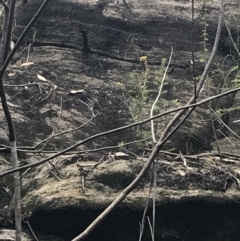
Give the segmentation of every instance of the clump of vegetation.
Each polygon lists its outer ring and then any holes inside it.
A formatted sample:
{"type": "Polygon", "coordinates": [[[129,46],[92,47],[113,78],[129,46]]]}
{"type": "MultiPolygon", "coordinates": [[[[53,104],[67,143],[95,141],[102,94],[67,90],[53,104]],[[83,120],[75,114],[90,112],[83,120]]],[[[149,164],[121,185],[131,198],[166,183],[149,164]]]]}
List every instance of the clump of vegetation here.
{"type": "MultiPolygon", "coordinates": [[[[126,81],[122,82],[118,82],[118,84],[122,89],[127,99],[130,113],[134,122],[138,122],[145,119],[150,117],[151,108],[156,97],[159,93],[159,87],[163,84],[163,89],[161,90],[161,97],[154,107],[154,116],[162,112],[167,110],[171,105],[178,106],[179,104],[178,99],[168,100],[162,97],[162,95],[168,95],[167,87],[169,86],[169,80],[167,76],[163,79],[165,68],[166,70],[166,60],[167,59],[163,58],[160,66],[156,68],[148,66],[148,56],[141,56],[139,59],[139,63],[141,64],[141,68],[135,70],[129,73],[129,77],[126,81]]],[[[148,145],[148,142],[151,138],[151,134],[146,126],[143,128],[139,125],[136,130],[138,139],[146,140],[144,145],[148,145]]],[[[166,122],[165,117],[159,120],[158,123],[162,123],[162,121],[166,122]]],[[[155,123],[155,129],[159,128],[157,123],[155,123]]]]}
{"type": "MultiPolygon", "coordinates": [[[[158,92],[158,89],[161,83],[166,63],[166,59],[162,59],[161,65],[159,69],[150,69],[148,65],[148,61],[147,56],[141,56],[139,60],[142,66],[142,70],[135,70],[129,73],[129,77],[127,81],[118,83],[124,91],[125,94],[128,100],[129,108],[132,118],[135,122],[140,121],[149,116],[151,106],[154,96],[156,96],[158,92]]],[[[169,85],[167,79],[164,84],[165,86],[169,85]]],[[[161,105],[165,103],[161,98],[161,105]]],[[[158,111],[157,108],[155,114],[159,113],[159,109],[158,111]]],[[[162,92],[166,94],[166,89],[162,92]]]]}

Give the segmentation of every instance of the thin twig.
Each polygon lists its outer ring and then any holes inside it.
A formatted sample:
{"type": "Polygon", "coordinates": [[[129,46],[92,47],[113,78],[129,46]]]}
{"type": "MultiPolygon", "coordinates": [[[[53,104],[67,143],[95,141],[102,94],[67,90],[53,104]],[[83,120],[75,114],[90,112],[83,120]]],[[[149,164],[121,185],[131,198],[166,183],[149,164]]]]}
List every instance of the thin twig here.
{"type": "Polygon", "coordinates": [[[222,121],[221,117],[220,119],[216,112],[212,109],[211,110],[214,114],[219,122],[220,123],[226,127],[233,135],[239,139],[240,139],[240,136],[235,132],[226,124],[225,125],[224,121],[222,121]]]}
{"type": "Polygon", "coordinates": [[[47,95],[48,96],[46,96],[42,99],[39,101],[42,102],[50,97],[50,95],[51,95],[54,88],[51,84],[51,86],[49,92],[47,95]]]}
{"type": "Polygon", "coordinates": [[[29,44],[28,46],[28,50],[27,53],[28,51],[26,62],[29,62],[30,54],[31,45],[33,44],[29,44]]]}
{"type": "Polygon", "coordinates": [[[79,101],[85,105],[86,107],[87,105],[87,107],[92,113],[93,117],[95,117],[94,110],[93,112],[93,107],[92,107],[83,101],[79,99],[79,101]]]}
{"type": "Polygon", "coordinates": [[[27,220],[25,221],[29,228],[33,236],[36,241],[39,241],[32,229],[30,224],[27,220]]]}
{"type": "Polygon", "coordinates": [[[152,236],[152,241],[154,241],[153,227],[152,227],[149,217],[147,217],[148,223],[150,228],[151,238],[152,236]]]}
{"type": "Polygon", "coordinates": [[[157,159],[155,164],[155,161],[153,161],[152,166],[153,170],[152,168],[153,178],[153,208],[152,213],[153,217],[152,230],[152,241],[156,240],[155,239],[155,233],[156,217],[156,194],[157,178],[157,165],[156,165],[158,160],[157,159]]]}
{"type": "MultiPolygon", "coordinates": [[[[45,142],[46,142],[56,137],[67,134],[74,131],[78,130],[82,128],[91,122],[94,118],[93,116],[92,118],[83,124],[75,128],[67,130],[57,134],[53,135],[52,135],[49,137],[36,144],[35,146],[31,147],[31,149],[36,149],[37,147],[45,142]]],[[[44,148],[41,148],[41,152],[43,149],[44,148]]],[[[21,149],[21,147],[18,148],[21,149]]]]}
{"type": "Polygon", "coordinates": [[[217,130],[217,132],[221,133],[222,137],[223,135],[227,141],[231,144],[232,148],[229,148],[226,144],[225,147],[226,148],[230,149],[228,150],[231,151],[233,150],[231,149],[234,148],[236,152],[237,152],[240,147],[237,143],[233,143],[227,135],[226,137],[226,133],[225,135],[221,130],[217,130]],[[237,147],[239,148],[236,148],[237,147]]]}
{"type": "Polygon", "coordinates": [[[144,210],[141,225],[140,223],[140,228],[139,241],[143,240],[142,239],[142,236],[144,231],[145,223],[146,215],[148,207],[149,201],[150,201],[150,197],[152,189],[153,183],[153,176],[151,171],[150,173],[150,185],[147,199],[144,210]]]}
{"type": "Polygon", "coordinates": [[[193,74],[194,90],[194,96],[195,98],[194,103],[196,103],[197,97],[197,86],[196,77],[195,60],[195,41],[194,28],[195,30],[194,21],[194,0],[192,0],[192,30],[191,28],[192,34],[192,66],[193,74]]]}
{"type": "MultiPolygon", "coordinates": [[[[173,53],[173,49],[171,46],[171,51],[168,63],[166,68],[165,69],[164,75],[163,75],[161,83],[158,94],[153,104],[152,105],[150,112],[150,118],[154,117],[153,116],[153,113],[156,105],[159,99],[162,92],[163,85],[166,78],[167,72],[171,63],[172,58],[174,51],[173,53]]],[[[154,129],[154,123],[152,119],[151,121],[151,130],[153,141],[153,142],[155,145],[157,141],[156,140],[154,129]]]]}
{"type": "Polygon", "coordinates": [[[227,23],[224,17],[224,22],[227,30],[228,32],[229,37],[234,47],[234,48],[236,51],[238,55],[239,57],[240,55],[240,53],[237,46],[236,45],[232,37],[232,35],[230,31],[227,23]]]}
{"type": "Polygon", "coordinates": [[[60,102],[60,108],[58,113],[59,119],[59,123],[61,121],[62,109],[62,107],[63,99],[61,95],[60,102]]]}

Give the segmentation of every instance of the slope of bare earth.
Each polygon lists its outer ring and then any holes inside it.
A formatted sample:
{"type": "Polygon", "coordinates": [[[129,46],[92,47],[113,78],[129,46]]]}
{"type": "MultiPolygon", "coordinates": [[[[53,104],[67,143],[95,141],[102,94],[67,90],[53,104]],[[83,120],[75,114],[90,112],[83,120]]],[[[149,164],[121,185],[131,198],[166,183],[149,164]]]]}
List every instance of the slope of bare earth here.
{"type": "MultiPolygon", "coordinates": [[[[95,134],[133,123],[135,119],[149,117],[152,104],[157,95],[164,68],[172,47],[174,52],[163,93],[157,106],[155,114],[180,106],[186,103],[193,93],[194,84],[192,80],[191,49],[192,24],[191,19],[191,2],[186,0],[164,1],[150,0],[146,1],[104,0],[95,1],[73,0],[57,0],[50,3],[25,40],[21,50],[17,53],[8,69],[4,80],[8,101],[16,130],[21,165],[36,162],[95,134]],[[81,29],[87,31],[91,52],[86,54],[83,50],[81,29]],[[142,101],[137,90],[142,87],[143,79],[147,79],[147,90],[146,101],[142,101]],[[142,56],[147,56],[149,72],[146,76],[143,72],[143,65],[138,59],[142,56]]],[[[209,240],[214,236],[216,240],[233,240],[239,233],[239,216],[235,217],[240,208],[229,206],[225,202],[239,203],[239,166],[238,139],[220,122],[214,116],[214,122],[222,155],[213,154],[217,150],[208,106],[204,105],[198,108],[166,145],[157,165],[157,186],[155,192],[159,226],[156,232],[157,240],[209,240]],[[190,221],[193,214],[197,220],[194,224],[190,221]],[[224,228],[229,232],[223,233],[219,232],[224,228]],[[209,214],[204,216],[202,210],[209,214]],[[180,150],[185,156],[179,155],[180,150]]],[[[61,236],[60,240],[68,240],[81,231],[134,179],[145,163],[152,147],[149,123],[139,128],[133,128],[91,140],[73,150],[42,165],[22,171],[23,213],[32,212],[31,222],[38,235],[42,233],[61,236]],[[91,152],[102,148],[106,149],[91,152]]],[[[139,231],[138,227],[149,190],[149,173],[136,189],[95,233],[90,240],[99,240],[99,234],[103,239],[126,240],[136,239],[139,231]]],[[[231,79],[223,79],[222,75],[234,62],[225,56],[231,52],[227,30],[224,26],[217,55],[208,78],[210,94],[216,94],[232,87],[231,79]]],[[[196,76],[200,76],[203,70],[203,16],[205,9],[201,1],[195,1],[195,26],[196,76]]],[[[221,120],[239,134],[239,129],[234,121],[240,118],[237,108],[239,104],[238,94],[234,94],[212,102],[212,108],[217,111],[235,107],[233,111],[224,115],[221,120]]],[[[41,0],[29,0],[27,6],[18,1],[14,41],[18,37],[41,3],[41,0]]],[[[0,205],[2,209],[0,219],[2,225],[11,226],[11,208],[3,208],[11,202],[11,177],[7,176],[0,179],[1,194],[0,205]]],[[[214,0],[206,7],[208,42],[208,56],[214,41],[219,11],[218,1],[214,0]]],[[[2,110],[0,114],[1,174],[10,168],[7,128],[2,110]]],[[[224,4],[227,24],[231,24],[233,39],[237,36],[234,21],[237,15],[237,1],[224,4]]],[[[158,136],[174,114],[157,120],[156,130],[158,136]]],[[[207,88],[202,91],[200,99],[206,98],[209,94],[207,88]]],[[[145,236],[146,240],[151,239],[148,227],[145,236]]]]}

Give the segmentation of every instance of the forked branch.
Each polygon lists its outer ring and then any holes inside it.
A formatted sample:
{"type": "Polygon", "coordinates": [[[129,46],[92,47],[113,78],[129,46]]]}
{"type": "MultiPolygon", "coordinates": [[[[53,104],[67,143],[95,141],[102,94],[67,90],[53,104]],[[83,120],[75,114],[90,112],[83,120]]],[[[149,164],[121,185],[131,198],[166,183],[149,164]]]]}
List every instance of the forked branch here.
{"type": "Polygon", "coordinates": [[[5,11],[8,11],[9,9],[9,8],[6,3],[2,0],[0,0],[0,1],[4,7],[5,11]]]}

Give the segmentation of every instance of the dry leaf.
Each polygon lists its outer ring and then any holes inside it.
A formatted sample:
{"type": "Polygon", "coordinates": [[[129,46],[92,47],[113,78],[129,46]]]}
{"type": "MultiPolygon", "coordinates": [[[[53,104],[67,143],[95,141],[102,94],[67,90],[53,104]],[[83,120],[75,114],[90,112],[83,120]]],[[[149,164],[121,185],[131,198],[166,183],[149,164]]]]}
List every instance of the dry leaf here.
{"type": "Polygon", "coordinates": [[[53,86],[54,90],[56,90],[58,86],[56,84],[53,86]]]}
{"type": "Polygon", "coordinates": [[[70,94],[74,94],[83,93],[84,91],[84,89],[80,89],[82,90],[72,90],[68,93],[70,94]]]}
{"type": "Polygon", "coordinates": [[[35,63],[33,62],[26,62],[22,64],[21,63],[21,67],[23,67],[26,66],[24,67],[32,65],[35,63]]]}
{"type": "Polygon", "coordinates": [[[48,80],[46,78],[38,74],[37,75],[38,79],[43,81],[46,82],[48,80]]]}
{"type": "Polygon", "coordinates": [[[17,74],[14,72],[10,73],[9,72],[8,76],[11,77],[15,76],[17,74]]]}
{"type": "Polygon", "coordinates": [[[10,46],[11,51],[12,51],[15,45],[13,41],[11,41],[10,46]]]}
{"type": "Polygon", "coordinates": [[[129,157],[129,155],[123,152],[116,152],[114,155],[117,157],[129,157]]]}
{"type": "Polygon", "coordinates": [[[177,170],[177,171],[181,176],[185,176],[186,174],[187,173],[182,170],[177,170]]]}

